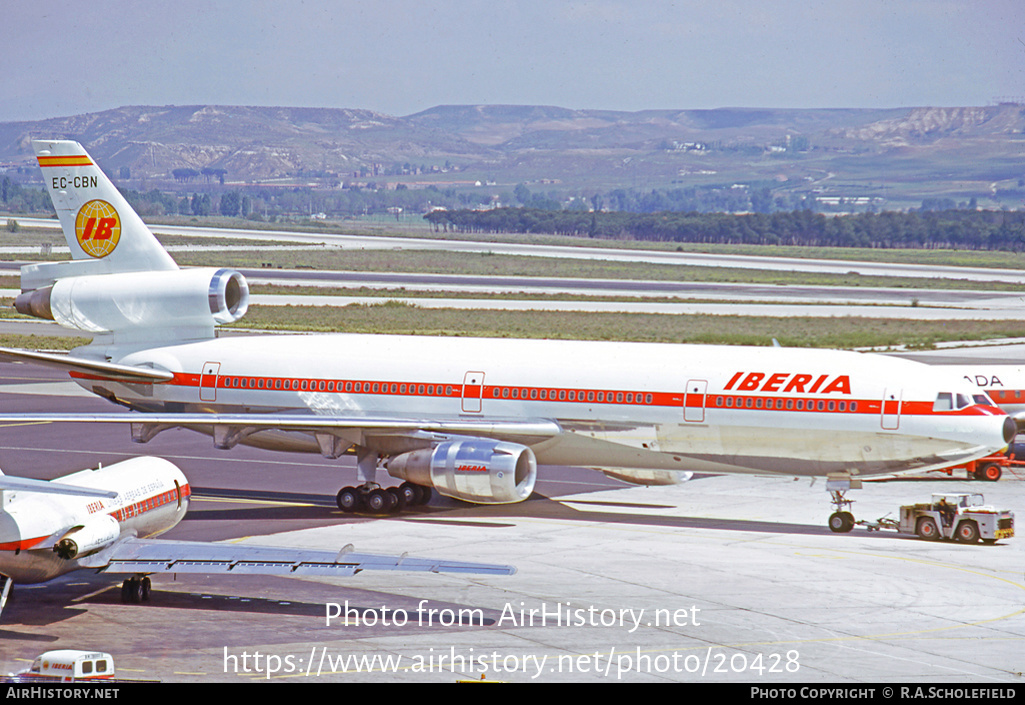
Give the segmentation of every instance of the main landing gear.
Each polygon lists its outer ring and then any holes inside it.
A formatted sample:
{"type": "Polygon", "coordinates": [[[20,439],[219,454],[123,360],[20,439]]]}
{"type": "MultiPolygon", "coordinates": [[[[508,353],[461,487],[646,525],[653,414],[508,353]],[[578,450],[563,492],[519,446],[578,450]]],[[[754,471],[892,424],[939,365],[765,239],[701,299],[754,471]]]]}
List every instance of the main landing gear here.
{"type": "Polygon", "coordinates": [[[375,480],[380,456],[377,452],[364,447],[357,447],[357,478],[360,484],[356,486],[343,487],[336,496],[336,502],[339,509],[346,513],[367,512],[374,514],[388,514],[397,513],[408,507],[427,504],[432,496],[432,488],[407,482],[397,487],[382,488],[375,480]]]}
{"type": "Polygon", "coordinates": [[[432,492],[429,487],[410,483],[404,483],[398,487],[383,488],[375,482],[380,455],[370,449],[361,447],[356,449],[356,477],[361,483],[355,487],[342,487],[334,499],[340,509],[346,513],[366,511],[372,514],[396,514],[408,507],[429,503],[432,492]]]}
{"type": "Polygon", "coordinates": [[[835,511],[829,516],[828,527],[835,533],[846,533],[851,531],[855,525],[855,519],[850,510],[853,500],[846,499],[846,492],[852,489],[861,489],[862,485],[860,480],[847,477],[827,479],[827,489],[831,497],[831,502],[835,511]]]}
{"type": "Polygon", "coordinates": [[[137,576],[123,580],[121,591],[121,599],[123,603],[130,604],[135,604],[143,602],[149,602],[151,591],[151,579],[147,576],[137,576]]]}
{"type": "Polygon", "coordinates": [[[344,487],[337,493],[336,502],[340,510],[347,513],[353,513],[364,511],[374,514],[386,514],[397,513],[408,507],[423,505],[428,503],[432,496],[432,488],[406,482],[397,487],[382,488],[375,483],[368,483],[355,487],[344,487]]]}

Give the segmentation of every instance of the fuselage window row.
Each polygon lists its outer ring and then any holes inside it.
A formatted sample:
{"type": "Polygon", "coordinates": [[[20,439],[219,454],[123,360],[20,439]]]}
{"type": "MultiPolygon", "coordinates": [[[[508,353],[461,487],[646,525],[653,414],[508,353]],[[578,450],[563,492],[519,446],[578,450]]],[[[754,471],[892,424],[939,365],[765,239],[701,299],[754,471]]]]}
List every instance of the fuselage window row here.
{"type": "MultiPolygon", "coordinates": [[[[229,388],[341,392],[371,394],[391,394],[425,396],[462,396],[462,387],[453,385],[322,380],[297,380],[273,378],[221,377],[221,386],[229,388]]],[[[591,403],[642,404],[649,405],[655,403],[654,393],[518,387],[501,386],[485,388],[493,399],[584,402],[591,403]]],[[[746,396],[709,396],[706,404],[711,408],[725,408],[803,411],[858,412],[858,402],[786,398],[769,398],[746,396]]],[[[706,406],[705,394],[694,394],[701,399],[699,404],[687,403],[688,406],[706,406]]],[[[486,396],[483,390],[478,395],[486,396]]]]}

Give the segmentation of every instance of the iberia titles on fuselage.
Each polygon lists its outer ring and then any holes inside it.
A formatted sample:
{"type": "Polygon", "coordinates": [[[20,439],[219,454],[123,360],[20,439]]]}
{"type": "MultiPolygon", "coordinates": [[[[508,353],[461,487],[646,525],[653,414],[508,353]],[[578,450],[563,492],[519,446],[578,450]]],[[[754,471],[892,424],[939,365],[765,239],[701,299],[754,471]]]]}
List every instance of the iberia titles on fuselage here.
{"type": "MultiPolygon", "coordinates": [[[[229,338],[143,350],[118,358],[122,364],[201,372],[178,372],[168,384],[132,385],[80,379],[86,388],[100,387],[131,407],[157,412],[256,414],[300,409],[320,416],[376,419],[553,420],[560,432],[530,444],[540,463],[647,469],[816,475],[853,470],[862,475],[947,466],[958,459],[1006,445],[1005,414],[957,379],[935,376],[929,367],[887,358],[836,351],[564,341],[422,338],[397,336],[319,335],[261,337],[256,346],[251,339],[229,338]],[[974,392],[973,404],[960,409],[935,410],[940,395],[974,392]],[[748,371],[753,354],[765,372],[748,371]]],[[[274,441],[294,449],[318,450],[313,437],[274,441]]]]}
{"type": "Polygon", "coordinates": [[[182,426],[210,433],[221,448],[244,444],[284,450],[306,450],[334,457],[355,448],[362,474],[382,458],[393,475],[435,486],[443,494],[476,501],[521,501],[538,463],[588,466],[644,481],[649,471],[868,475],[934,469],[966,462],[1003,448],[1014,435],[1014,424],[987,396],[965,380],[923,364],[883,356],[830,350],[632,343],[333,334],[214,337],[215,325],[240,319],[248,305],[248,287],[241,273],[226,269],[179,269],[79,144],[61,141],[33,142],[75,261],[24,266],[18,309],[94,335],[94,342],[63,358],[6,349],[3,356],[65,367],[84,389],[147,414],[130,415],[137,440],[146,440],[164,428],[182,426]],[[499,490],[510,475],[525,482],[517,491],[499,490]],[[485,482],[461,477],[485,474],[485,482]]]}

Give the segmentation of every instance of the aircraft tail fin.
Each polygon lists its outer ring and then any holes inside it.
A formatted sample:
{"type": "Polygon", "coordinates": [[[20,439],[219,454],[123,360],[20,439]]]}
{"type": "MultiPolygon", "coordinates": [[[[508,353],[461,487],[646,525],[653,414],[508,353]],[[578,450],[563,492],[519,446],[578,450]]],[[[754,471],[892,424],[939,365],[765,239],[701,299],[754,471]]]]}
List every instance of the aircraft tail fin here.
{"type": "MultiPolygon", "coordinates": [[[[73,259],[32,264],[21,267],[21,294],[15,299],[15,308],[21,313],[56,322],[65,327],[94,335],[93,352],[82,356],[102,360],[107,354],[96,349],[110,345],[213,339],[216,326],[241,319],[248,307],[248,286],[240,273],[222,268],[193,268],[181,270],[119,191],[79,143],[65,140],[37,140],[32,143],[73,259]]],[[[122,371],[137,377],[137,372],[126,366],[122,371]]]]}
{"type": "MultiPolygon", "coordinates": [[[[32,143],[49,193],[74,261],[61,263],[60,276],[128,272],[177,270],[177,265],[134,210],[80,143],[66,140],[37,140],[32,143]]],[[[49,284],[57,277],[47,276],[41,281],[26,281],[23,271],[23,290],[49,284]]],[[[40,273],[52,268],[38,266],[40,273]]],[[[27,268],[31,280],[32,269],[27,268]]]]}

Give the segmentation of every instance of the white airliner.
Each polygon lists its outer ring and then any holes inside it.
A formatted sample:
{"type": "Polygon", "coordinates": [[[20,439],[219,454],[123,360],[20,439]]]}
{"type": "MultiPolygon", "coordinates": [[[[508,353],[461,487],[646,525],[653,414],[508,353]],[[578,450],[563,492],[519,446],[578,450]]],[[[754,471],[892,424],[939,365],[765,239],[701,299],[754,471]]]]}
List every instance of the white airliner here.
{"type": "Polygon", "coordinates": [[[355,553],[349,545],[338,552],[150,539],[175,527],[184,517],[192,494],[188,481],[176,466],[161,458],[139,457],[102,468],[84,470],[50,482],[0,475],[0,612],[14,583],[42,583],[75,570],[134,575],[122,583],[122,599],[128,603],[149,600],[151,573],[173,573],[303,575],[348,577],[364,570],[420,571],[506,575],[516,572],[512,566],[355,553]]]}
{"type": "Polygon", "coordinates": [[[940,365],[936,367],[949,374],[955,374],[985,393],[1002,409],[1016,419],[1020,427],[1025,425],[1025,365],[980,363],[972,365],[940,365]]]}
{"type": "MultiPolygon", "coordinates": [[[[964,380],[919,363],[844,351],[719,346],[335,334],[216,338],[214,326],[241,319],[248,306],[248,286],[240,273],[227,269],[180,269],[79,143],[68,141],[37,141],[32,143],[74,259],[23,266],[18,310],[94,335],[94,341],[67,356],[3,349],[0,357],[63,367],[83,388],[142,414],[78,415],[0,415],[0,420],[130,421],[134,440],[145,442],[166,428],[185,427],[211,434],[217,447],[230,448],[239,443],[279,450],[308,450],[332,458],[355,451],[360,486],[341,488],[336,499],[341,509],[383,511],[425,499],[433,488],[447,496],[479,503],[519,503],[532,493],[538,463],[591,467],[637,484],[669,484],[687,472],[774,474],[840,478],[931,470],[966,462],[1003,448],[1014,437],[1015,424],[983,393],[964,380]],[[382,460],[390,476],[407,481],[398,490],[382,491],[374,479],[382,460]]],[[[855,525],[842,489],[833,493],[832,530],[848,531],[855,525]]]]}

